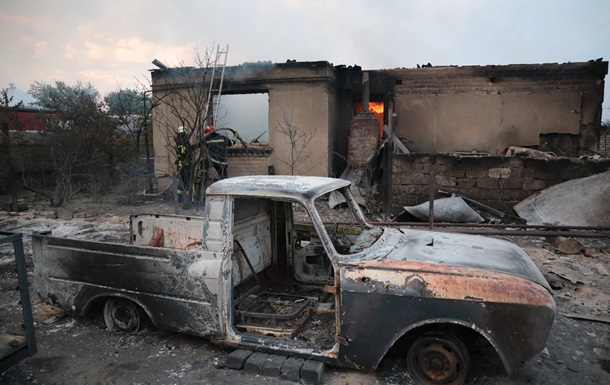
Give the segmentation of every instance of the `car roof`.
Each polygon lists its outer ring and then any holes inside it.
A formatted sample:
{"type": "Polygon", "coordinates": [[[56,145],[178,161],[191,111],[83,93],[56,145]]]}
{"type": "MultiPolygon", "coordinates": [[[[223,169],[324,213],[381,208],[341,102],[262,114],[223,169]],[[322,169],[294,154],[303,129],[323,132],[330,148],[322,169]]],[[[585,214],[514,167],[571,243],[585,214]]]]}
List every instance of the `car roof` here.
{"type": "Polygon", "coordinates": [[[326,177],[306,176],[271,175],[259,175],[257,176],[245,176],[229,178],[218,181],[209,186],[206,192],[209,195],[220,195],[251,196],[302,200],[303,199],[311,199],[342,187],[349,186],[351,182],[347,180],[326,177]]]}

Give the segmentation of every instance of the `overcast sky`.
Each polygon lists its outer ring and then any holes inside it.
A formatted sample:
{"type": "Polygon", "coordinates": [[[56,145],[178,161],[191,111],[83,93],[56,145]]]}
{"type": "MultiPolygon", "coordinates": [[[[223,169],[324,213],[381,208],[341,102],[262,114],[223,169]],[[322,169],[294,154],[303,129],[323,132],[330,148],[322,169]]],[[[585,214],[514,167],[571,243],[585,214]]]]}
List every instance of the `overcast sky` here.
{"type": "MultiPolygon", "coordinates": [[[[576,62],[599,58],[610,59],[610,0],[540,0],[536,1],[492,0],[435,1],[431,0],[355,0],[343,1],[321,0],[203,0],[171,1],[109,0],[99,1],[65,0],[45,1],[23,0],[15,1],[3,0],[0,5],[0,88],[7,88],[11,82],[26,92],[34,81],[49,83],[59,79],[73,85],[78,80],[91,83],[103,94],[118,88],[134,88],[137,82],[148,84],[151,61],[156,58],[171,66],[181,64],[194,65],[195,48],[202,51],[214,44],[229,45],[228,65],[260,61],[285,62],[288,58],[303,61],[326,60],[335,64],[359,65],[366,69],[410,67],[429,62],[435,65],[473,65],[566,62],[576,62]]],[[[610,94],[604,104],[604,119],[610,119],[610,94]]]]}

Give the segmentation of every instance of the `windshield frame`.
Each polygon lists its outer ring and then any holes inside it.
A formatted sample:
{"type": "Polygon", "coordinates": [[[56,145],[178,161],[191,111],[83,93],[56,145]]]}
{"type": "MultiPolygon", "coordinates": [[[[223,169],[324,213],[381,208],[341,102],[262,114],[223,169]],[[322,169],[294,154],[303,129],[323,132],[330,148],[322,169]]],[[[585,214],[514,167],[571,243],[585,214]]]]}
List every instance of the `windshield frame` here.
{"type": "Polygon", "coordinates": [[[381,229],[379,236],[365,248],[354,253],[340,253],[336,248],[317,209],[315,204],[318,199],[327,194],[320,194],[308,200],[305,208],[309,215],[320,237],[328,255],[332,255],[331,260],[344,260],[354,258],[358,258],[358,256],[365,254],[383,239],[386,232],[386,227],[373,225],[368,221],[350,189],[348,185],[333,191],[343,194],[347,204],[352,213],[355,220],[354,225],[362,227],[363,232],[375,229],[381,229]]]}

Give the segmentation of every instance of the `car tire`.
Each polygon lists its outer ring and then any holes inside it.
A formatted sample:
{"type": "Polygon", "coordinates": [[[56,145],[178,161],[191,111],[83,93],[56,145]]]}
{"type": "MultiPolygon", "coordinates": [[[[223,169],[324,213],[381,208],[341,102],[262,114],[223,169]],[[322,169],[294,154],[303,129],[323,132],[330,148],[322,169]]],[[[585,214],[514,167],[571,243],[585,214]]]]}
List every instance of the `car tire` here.
{"type": "Polygon", "coordinates": [[[442,333],[428,333],[421,336],[412,343],[407,354],[407,369],[410,376],[414,379],[416,383],[424,385],[461,385],[465,383],[470,367],[470,356],[467,348],[461,340],[450,334],[442,333]]]}
{"type": "Polygon", "coordinates": [[[127,333],[134,333],[138,331],[141,325],[140,311],[137,305],[133,302],[127,299],[119,298],[110,298],[106,300],[103,312],[105,323],[109,331],[119,331],[127,333]]]}

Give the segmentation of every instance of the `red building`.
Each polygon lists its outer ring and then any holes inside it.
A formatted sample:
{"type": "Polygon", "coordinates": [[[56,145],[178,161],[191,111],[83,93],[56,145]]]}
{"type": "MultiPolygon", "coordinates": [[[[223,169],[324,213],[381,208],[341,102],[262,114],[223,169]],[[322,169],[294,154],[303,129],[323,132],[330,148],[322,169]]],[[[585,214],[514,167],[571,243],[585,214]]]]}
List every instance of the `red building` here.
{"type": "Polygon", "coordinates": [[[8,120],[8,129],[11,130],[18,128],[29,131],[39,131],[43,129],[43,121],[40,117],[40,113],[44,111],[42,108],[37,105],[37,99],[23,91],[16,88],[12,82],[7,90],[7,94],[9,102],[9,107],[19,106],[18,110],[13,110],[17,115],[7,120],[8,120]]]}

